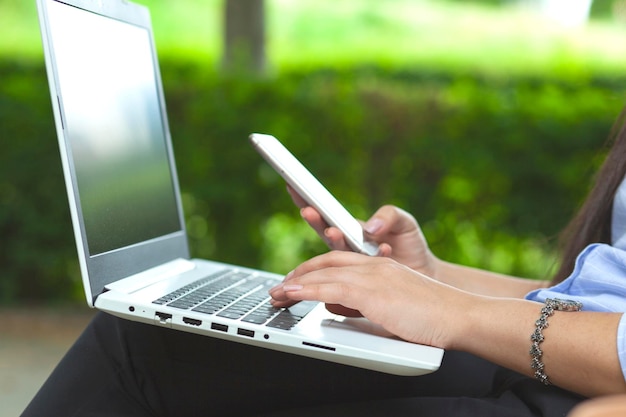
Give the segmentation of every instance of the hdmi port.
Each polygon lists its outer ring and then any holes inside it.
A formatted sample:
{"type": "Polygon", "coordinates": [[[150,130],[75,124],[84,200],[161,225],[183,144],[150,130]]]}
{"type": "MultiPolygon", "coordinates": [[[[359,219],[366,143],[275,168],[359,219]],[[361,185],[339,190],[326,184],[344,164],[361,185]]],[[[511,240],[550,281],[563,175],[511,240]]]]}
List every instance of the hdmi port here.
{"type": "Polygon", "coordinates": [[[203,323],[202,322],[201,320],[185,317],[183,317],[183,322],[190,325],[197,326],[199,326],[203,323]]]}

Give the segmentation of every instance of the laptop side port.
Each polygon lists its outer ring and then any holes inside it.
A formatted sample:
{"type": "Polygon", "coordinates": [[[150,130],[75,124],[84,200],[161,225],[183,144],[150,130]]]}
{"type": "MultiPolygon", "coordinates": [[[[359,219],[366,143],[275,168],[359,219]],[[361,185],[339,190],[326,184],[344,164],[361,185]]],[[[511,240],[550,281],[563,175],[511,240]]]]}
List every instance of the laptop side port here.
{"type": "Polygon", "coordinates": [[[305,342],[302,342],[303,345],[320,349],[332,351],[336,351],[336,348],[318,344],[304,341],[305,342]]]}
{"type": "Polygon", "coordinates": [[[225,332],[229,331],[228,330],[228,326],[226,325],[216,323],[212,323],[211,325],[211,329],[220,331],[225,332]]]}
{"type": "Polygon", "coordinates": [[[185,317],[183,317],[183,322],[190,325],[197,326],[199,326],[203,323],[202,322],[201,320],[185,317]]]}
{"type": "Polygon", "coordinates": [[[241,335],[254,338],[255,332],[251,330],[240,328],[238,328],[237,333],[239,335],[241,335]]]}
{"type": "Polygon", "coordinates": [[[155,321],[160,324],[162,325],[171,326],[172,320],[172,314],[160,312],[156,311],[158,312],[155,312],[155,321]]]}

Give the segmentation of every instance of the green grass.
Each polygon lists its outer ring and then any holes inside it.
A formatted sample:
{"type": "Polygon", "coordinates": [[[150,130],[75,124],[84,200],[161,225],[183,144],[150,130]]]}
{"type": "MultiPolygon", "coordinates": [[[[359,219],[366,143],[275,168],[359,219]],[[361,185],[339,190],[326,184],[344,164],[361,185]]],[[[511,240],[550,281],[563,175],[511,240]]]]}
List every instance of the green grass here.
{"type": "MultiPolygon", "coordinates": [[[[400,67],[471,71],[507,76],[522,73],[555,75],[561,77],[584,77],[595,74],[620,74],[626,69],[626,26],[610,20],[595,20],[584,29],[566,30],[520,7],[507,6],[497,7],[465,3],[430,0],[267,0],[268,55],[275,69],[318,67],[345,67],[367,64],[400,67]]],[[[222,0],[178,0],[174,3],[160,0],[138,0],[152,9],[157,44],[162,56],[202,61],[216,66],[221,52],[222,0]]],[[[41,49],[34,0],[0,0],[0,59],[12,57],[40,59],[41,49]]]]}

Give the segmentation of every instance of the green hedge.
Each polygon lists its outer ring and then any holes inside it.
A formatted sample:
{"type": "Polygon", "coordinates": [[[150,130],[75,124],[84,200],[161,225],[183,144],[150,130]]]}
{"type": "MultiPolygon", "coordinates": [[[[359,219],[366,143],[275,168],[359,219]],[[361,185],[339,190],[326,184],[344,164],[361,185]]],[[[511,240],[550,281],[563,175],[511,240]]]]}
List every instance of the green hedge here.
{"type": "MultiPolygon", "coordinates": [[[[474,74],[455,74],[370,68],[291,72],[260,81],[220,77],[203,67],[165,60],[161,67],[193,255],[286,272],[299,261],[325,249],[301,221],[284,190],[283,183],[248,145],[247,134],[257,131],[275,134],[358,216],[365,217],[383,203],[395,203],[413,213],[422,224],[433,249],[442,258],[521,275],[544,277],[553,263],[553,237],[585,193],[589,178],[600,159],[598,153],[622,104],[624,79],[588,79],[576,83],[532,78],[490,79],[474,74]]],[[[0,230],[2,234],[0,303],[80,299],[82,295],[45,73],[41,66],[16,63],[0,63],[0,230]]]]}

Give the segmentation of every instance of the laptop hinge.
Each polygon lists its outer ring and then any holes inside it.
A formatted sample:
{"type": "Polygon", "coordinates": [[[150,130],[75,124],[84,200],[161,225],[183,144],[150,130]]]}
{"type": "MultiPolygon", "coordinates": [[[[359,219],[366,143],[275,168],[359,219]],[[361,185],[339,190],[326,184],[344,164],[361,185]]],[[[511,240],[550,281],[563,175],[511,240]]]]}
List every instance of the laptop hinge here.
{"type": "Polygon", "coordinates": [[[195,268],[195,264],[189,260],[180,258],[133,275],[128,277],[106,285],[106,290],[114,290],[120,292],[129,294],[137,291],[161,281],[192,270],[195,268]]]}

